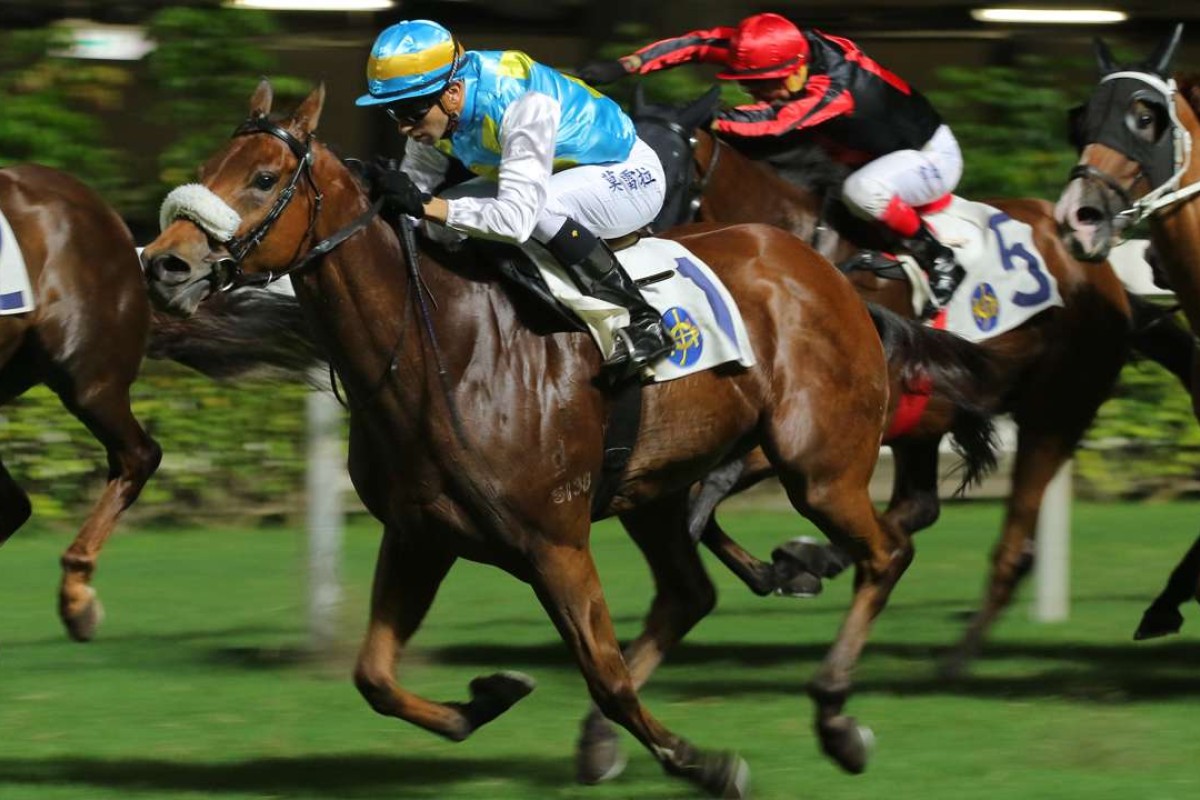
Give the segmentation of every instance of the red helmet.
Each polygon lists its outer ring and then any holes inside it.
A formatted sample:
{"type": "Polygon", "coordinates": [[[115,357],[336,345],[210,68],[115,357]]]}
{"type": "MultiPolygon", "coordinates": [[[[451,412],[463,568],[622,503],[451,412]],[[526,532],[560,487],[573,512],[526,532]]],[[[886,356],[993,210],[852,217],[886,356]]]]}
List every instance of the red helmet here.
{"type": "Polygon", "coordinates": [[[807,63],[809,55],[808,43],[801,31],[791,22],[778,14],[764,13],[747,17],[739,23],[730,41],[730,56],[726,71],[717,75],[718,79],[747,80],[785,78],[793,74],[807,63]]]}

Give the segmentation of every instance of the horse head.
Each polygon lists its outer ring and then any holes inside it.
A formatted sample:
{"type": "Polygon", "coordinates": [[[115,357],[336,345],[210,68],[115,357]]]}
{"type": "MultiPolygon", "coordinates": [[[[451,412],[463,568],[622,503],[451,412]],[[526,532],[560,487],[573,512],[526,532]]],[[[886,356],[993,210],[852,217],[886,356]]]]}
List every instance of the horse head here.
{"type": "Polygon", "coordinates": [[[1086,104],[1072,121],[1072,138],[1082,152],[1056,207],[1061,237],[1076,257],[1090,261],[1102,261],[1132,225],[1176,200],[1177,190],[1189,169],[1192,137],[1197,131],[1196,116],[1170,76],[1170,66],[1182,35],[1182,25],[1177,25],[1144,62],[1118,66],[1105,43],[1097,38],[1095,48],[1100,80],[1086,104]]]}
{"type": "Polygon", "coordinates": [[[194,312],[201,301],[215,291],[253,283],[265,284],[294,267],[311,247],[323,193],[353,182],[348,173],[343,176],[326,176],[319,189],[317,177],[322,163],[334,161],[313,137],[324,102],[324,86],[316,87],[291,116],[276,123],[269,118],[273,94],[269,82],[263,79],[251,97],[249,115],[223,148],[200,168],[198,182],[173,189],[164,202],[160,214],[161,234],[144,249],[142,256],[152,301],[163,310],[186,316],[194,312]]]}
{"type": "Polygon", "coordinates": [[[696,142],[694,133],[704,122],[712,117],[719,102],[720,89],[714,85],[706,94],[684,107],[654,105],[646,102],[641,84],[635,90],[631,112],[639,137],[654,149],[662,163],[667,184],[666,198],[662,210],[650,227],[656,232],[693,220],[699,204],[699,194],[693,188],[695,184],[693,158],[696,142]]]}

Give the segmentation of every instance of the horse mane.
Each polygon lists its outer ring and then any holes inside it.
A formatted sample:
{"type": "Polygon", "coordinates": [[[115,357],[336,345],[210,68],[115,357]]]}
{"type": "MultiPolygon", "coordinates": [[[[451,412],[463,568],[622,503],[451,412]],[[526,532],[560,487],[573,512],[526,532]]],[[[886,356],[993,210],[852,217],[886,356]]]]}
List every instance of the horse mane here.
{"type": "Polygon", "coordinates": [[[850,168],[836,161],[823,149],[815,144],[804,145],[774,154],[764,158],[742,148],[736,140],[724,139],[728,144],[751,159],[769,164],[779,176],[792,185],[819,194],[840,186],[850,172],[850,168]]]}

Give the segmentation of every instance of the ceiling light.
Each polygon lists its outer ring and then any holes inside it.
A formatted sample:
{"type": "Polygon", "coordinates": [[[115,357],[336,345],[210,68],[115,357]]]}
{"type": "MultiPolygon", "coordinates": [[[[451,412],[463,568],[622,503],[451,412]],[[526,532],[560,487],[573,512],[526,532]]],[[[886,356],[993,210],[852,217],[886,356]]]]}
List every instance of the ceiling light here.
{"type": "Polygon", "coordinates": [[[395,5],[394,0],[227,0],[226,5],[233,8],[244,9],[256,9],[280,11],[374,11],[390,9],[395,5]]]}
{"type": "Polygon", "coordinates": [[[1079,9],[1063,8],[1059,9],[1011,8],[983,8],[971,10],[971,15],[976,21],[996,23],[1074,24],[1110,24],[1127,20],[1129,15],[1124,12],[1104,9],[1079,9]]]}

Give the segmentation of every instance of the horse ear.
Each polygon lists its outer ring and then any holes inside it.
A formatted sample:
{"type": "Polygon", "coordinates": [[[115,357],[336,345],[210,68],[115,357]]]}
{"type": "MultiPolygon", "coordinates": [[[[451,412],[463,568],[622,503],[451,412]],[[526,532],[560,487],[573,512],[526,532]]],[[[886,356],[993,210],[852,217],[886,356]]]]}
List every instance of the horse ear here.
{"type": "Polygon", "coordinates": [[[636,118],[642,115],[646,111],[645,95],[643,85],[639,82],[635,87],[632,102],[632,116],[636,118]]]}
{"type": "Polygon", "coordinates": [[[1159,43],[1154,52],[1146,62],[1146,67],[1161,76],[1166,77],[1169,71],[1171,62],[1180,43],[1184,27],[1182,23],[1177,23],[1171,34],[1159,43]]]}
{"type": "Polygon", "coordinates": [[[688,106],[681,115],[683,123],[689,130],[700,126],[713,116],[720,101],[721,87],[714,84],[707,92],[688,106]]]}
{"type": "Polygon", "coordinates": [[[250,102],[250,117],[265,117],[270,114],[273,97],[273,90],[268,79],[262,78],[251,97],[250,102]]]}
{"type": "Polygon", "coordinates": [[[325,95],[324,83],[322,82],[313,90],[292,115],[292,122],[302,134],[309,135],[316,131],[323,106],[325,95]]]}
{"type": "Polygon", "coordinates": [[[1102,77],[1116,71],[1116,66],[1115,61],[1109,48],[1105,42],[1098,37],[1094,39],[1094,49],[1098,68],[1102,77]]]}

